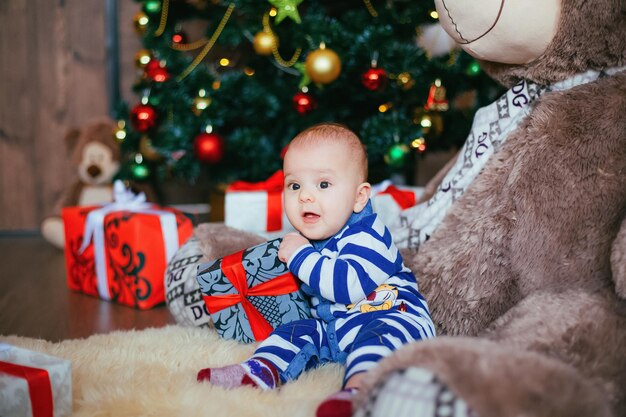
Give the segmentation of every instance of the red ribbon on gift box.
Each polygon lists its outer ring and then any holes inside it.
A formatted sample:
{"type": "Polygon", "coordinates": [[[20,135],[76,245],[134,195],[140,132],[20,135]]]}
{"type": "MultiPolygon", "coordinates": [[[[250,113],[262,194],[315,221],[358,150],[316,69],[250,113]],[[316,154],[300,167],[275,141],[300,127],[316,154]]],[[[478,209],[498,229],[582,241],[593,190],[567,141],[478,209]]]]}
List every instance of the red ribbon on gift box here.
{"type": "Polygon", "coordinates": [[[282,229],[282,193],[284,185],[284,175],[282,170],[279,170],[265,181],[253,183],[242,181],[236,181],[230,184],[227,188],[227,192],[234,191],[266,191],[268,195],[267,220],[267,232],[278,231],[282,229]]]}
{"type": "Polygon", "coordinates": [[[234,294],[203,296],[207,308],[212,315],[228,307],[241,303],[244,310],[248,318],[255,340],[259,341],[266,339],[273,330],[272,326],[268,322],[254,306],[250,302],[247,298],[249,296],[275,296],[287,294],[298,290],[298,285],[296,279],[291,273],[287,272],[259,285],[249,288],[247,283],[246,272],[243,266],[243,251],[242,251],[223,257],[221,264],[221,270],[231,283],[238,293],[234,294]]]}
{"type": "Polygon", "coordinates": [[[413,206],[416,204],[416,200],[415,193],[411,191],[405,191],[399,189],[393,185],[389,185],[385,190],[378,194],[390,194],[391,196],[398,204],[403,210],[413,206]]]}
{"type": "Polygon", "coordinates": [[[49,377],[48,371],[44,369],[34,368],[7,362],[0,361],[0,373],[4,373],[27,380],[33,416],[34,417],[53,417],[53,398],[52,389],[49,377]]]}

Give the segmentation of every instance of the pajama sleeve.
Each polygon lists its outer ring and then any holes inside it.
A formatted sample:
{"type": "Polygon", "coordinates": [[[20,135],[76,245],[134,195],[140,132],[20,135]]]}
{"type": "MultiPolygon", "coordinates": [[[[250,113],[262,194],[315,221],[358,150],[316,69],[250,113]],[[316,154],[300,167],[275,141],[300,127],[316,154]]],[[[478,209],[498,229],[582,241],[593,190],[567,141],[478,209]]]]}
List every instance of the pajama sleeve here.
{"type": "Polygon", "coordinates": [[[288,264],[290,271],[311,288],[315,293],[332,302],[347,304],[355,303],[363,299],[391,276],[402,269],[402,259],[397,248],[393,243],[389,232],[378,219],[370,228],[363,224],[352,226],[343,234],[337,244],[337,257],[324,255],[309,245],[302,247],[293,255],[288,264]]]}

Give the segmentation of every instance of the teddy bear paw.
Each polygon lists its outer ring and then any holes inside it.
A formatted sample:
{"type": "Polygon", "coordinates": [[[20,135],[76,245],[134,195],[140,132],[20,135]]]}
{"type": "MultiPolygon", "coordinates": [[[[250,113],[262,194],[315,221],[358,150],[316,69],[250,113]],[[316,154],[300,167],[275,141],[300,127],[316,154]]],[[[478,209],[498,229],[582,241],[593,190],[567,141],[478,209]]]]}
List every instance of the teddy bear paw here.
{"type": "Polygon", "coordinates": [[[477,413],[470,409],[464,400],[456,395],[431,372],[423,368],[409,367],[409,368],[397,370],[389,375],[384,381],[373,388],[367,400],[359,406],[354,415],[356,417],[385,417],[389,416],[400,417],[480,417],[477,413]]]}

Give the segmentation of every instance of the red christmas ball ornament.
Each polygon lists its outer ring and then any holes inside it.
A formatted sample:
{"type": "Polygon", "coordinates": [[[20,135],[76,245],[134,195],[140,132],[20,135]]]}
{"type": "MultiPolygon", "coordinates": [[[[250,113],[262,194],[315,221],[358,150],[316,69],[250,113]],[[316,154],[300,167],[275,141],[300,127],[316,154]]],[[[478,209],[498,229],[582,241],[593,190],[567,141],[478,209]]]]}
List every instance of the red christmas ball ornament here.
{"type": "Polygon", "coordinates": [[[293,100],[293,104],[296,111],[301,115],[306,115],[312,111],[316,108],[317,104],[313,97],[307,93],[303,92],[299,92],[294,95],[293,100]]]}
{"type": "Polygon", "coordinates": [[[372,67],[362,74],[362,83],[368,90],[373,91],[377,91],[382,89],[386,85],[387,79],[387,75],[386,71],[380,68],[372,67]]]}
{"type": "Polygon", "coordinates": [[[163,82],[170,78],[170,76],[166,68],[162,65],[160,61],[156,59],[152,59],[144,68],[144,74],[150,79],[156,82],[163,82]]]}
{"type": "Polygon", "coordinates": [[[202,162],[213,164],[220,162],[224,153],[224,141],[219,135],[212,133],[201,133],[195,137],[193,145],[194,154],[197,159],[202,162]]]}
{"type": "Polygon", "coordinates": [[[131,123],[136,130],[143,133],[149,131],[153,127],[154,127],[157,121],[157,114],[154,108],[148,105],[139,104],[131,109],[130,115],[130,119],[131,123]]]}

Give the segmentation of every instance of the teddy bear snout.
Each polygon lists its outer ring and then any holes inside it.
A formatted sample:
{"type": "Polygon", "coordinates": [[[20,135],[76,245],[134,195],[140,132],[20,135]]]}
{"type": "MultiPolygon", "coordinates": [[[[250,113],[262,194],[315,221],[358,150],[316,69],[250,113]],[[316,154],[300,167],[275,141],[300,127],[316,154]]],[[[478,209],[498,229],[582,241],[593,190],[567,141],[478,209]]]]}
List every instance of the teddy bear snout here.
{"type": "Polygon", "coordinates": [[[439,14],[440,22],[448,34],[459,44],[469,44],[483,37],[492,30],[497,23],[504,7],[505,0],[481,0],[480,6],[483,11],[483,15],[478,19],[472,14],[470,19],[467,11],[466,0],[436,0],[436,7],[439,14]]]}
{"type": "Polygon", "coordinates": [[[91,165],[87,168],[87,172],[90,177],[95,178],[99,176],[102,172],[102,170],[96,165],[91,165]]]}

